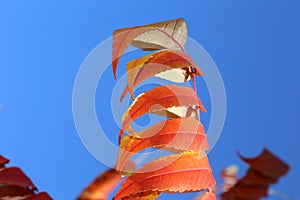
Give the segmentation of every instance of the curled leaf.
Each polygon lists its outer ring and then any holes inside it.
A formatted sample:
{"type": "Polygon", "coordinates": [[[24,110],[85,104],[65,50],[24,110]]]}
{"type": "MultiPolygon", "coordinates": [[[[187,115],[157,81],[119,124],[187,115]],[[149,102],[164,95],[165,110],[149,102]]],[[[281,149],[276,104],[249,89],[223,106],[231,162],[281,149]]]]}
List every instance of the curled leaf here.
{"type": "Polygon", "coordinates": [[[25,175],[21,169],[17,167],[8,167],[8,169],[5,165],[10,161],[4,157],[0,155],[0,199],[8,199],[37,200],[52,200],[52,198],[45,192],[37,193],[36,194],[37,188],[30,179],[27,175],[25,175]]]}
{"type": "Polygon", "coordinates": [[[116,77],[116,72],[118,64],[120,57],[124,52],[127,48],[129,44],[131,44],[141,49],[146,50],[171,49],[176,50],[180,50],[185,43],[187,38],[187,28],[184,19],[180,18],[178,19],[172,20],[151,24],[142,26],[138,26],[127,28],[119,29],[114,31],[113,36],[113,45],[112,62],[112,66],[115,79],[116,77]]]}
{"type": "Polygon", "coordinates": [[[222,194],[221,197],[222,200],[233,200],[237,199],[237,200],[241,199],[248,200],[258,200],[268,195],[268,189],[270,184],[276,183],[279,178],[287,173],[290,167],[282,161],[269,151],[265,148],[262,153],[258,157],[254,158],[246,158],[240,155],[241,159],[250,165],[250,167],[247,172],[245,176],[238,180],[236,184],[227,191],[222,194]]]}
{"type": "Polygon", "coordinates": [[[124,183],[113,199],[121,199],[125,197],[130,197],[134,195],[137,195],[142,192],[160,191],[161,192],[177,192],[200,191],[200,190],[212,187],[216,184],[207,158],[204,152],[197,153],[193,152],[183,152],[185,153],[171,155],[160,158],[154,161],[150,162],[146,164],[139,170],[132,174],[124,183]]]}
{"type": "Polygon", "coordinates": [[[160,86],[144,93],[138,96],[127,110],[122,117],[123,122],[121,130],[119,136],[119,144],[125,130],[129,130],[128,129],[132,121],[145,114],[148,112],[155,113],[155,112],[163,110],[167,108],[183,106],[195,106],[199,107],[202,111],[206,111],[200,100],[197,96],[195,92],[191,89],[187,87],[172,85],[167,85],[165,86],[160,86]]]}
{"type": "Polygon", "coordinates": [[[112,192],[122,179],[121,176],[117,173],[115,169],[109,169],[96,178],[90,185],[85,188],[78,199],[79,200],[104,200],[108,199],[109,194],[112,192]]]}
{"type": "Polygon", "coordinates": [[[288,172],[289,168],[289,166],[283,162],[273,154],[265,148],[263,151],[258,157],[254,158],[246,158],[241,155],[239,155],[242,160],[249,164],[251,168],[256,170],[268,177],[277,179],[278,178],[284,175],[288,172]]]}
{"type": "Polygon", "coordinates": [[[133,88],[140,83],[150,77],[155,75],[162,78],[176,82],[183,82],[189,79],[191,73],[198,75],[202,75],[202,73],[198,66],[193,62],[192,58],[185,53],[177,51],[171,50],[164,50],[152,53],[145,56],[129,62],[127,64],[127,69],[126,69],[128,80],[128,85],[123,92],[121,98],[121,102],[128,90],[134,100],[133,88]]]}
{"type": "Polygon", "coordinates": [[[30,189],[34,190],[38,189],[36,187],[30,179],[17,167],[8,167],[10,168],[5,168],[0,171],[0,183],[3,184],[18,186],[26,188],[30,188],[30,189]]]}
{"type": "Polygon", "coordinates": [[[1,155],[0,156],[0,169],[4,167],[5,165],[6,164],[10,161],[1,155]]]}
{"type": "Polygon", "coordinates": [[[191,151],[198,152],[207,150],[209,147],[203,125],[198,121],[191,117],[187,118],[179,118],[163,121],[158,123],[143,131],[136,133],[137,137],[130,135],[125,136],[122,140],[120,146],[119,155],[116,169],[119,171],[122,171],[123,166],[130,157],[134,154],[144,149],[152,147],[160,148],[164,148],[169,151],[191,151]]]}

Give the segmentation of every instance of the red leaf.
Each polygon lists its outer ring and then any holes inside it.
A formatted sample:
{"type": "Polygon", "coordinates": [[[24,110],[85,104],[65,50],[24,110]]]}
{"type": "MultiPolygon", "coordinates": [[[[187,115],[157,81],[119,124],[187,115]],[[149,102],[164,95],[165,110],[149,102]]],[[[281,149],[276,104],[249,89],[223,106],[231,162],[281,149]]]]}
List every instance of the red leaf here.
{"type": "Polygon", "coordinates": [[[116,169],[119,171],[122,171],[123,166],[130,157],[135,153],[147,148],[151,147],[162,148],[167,147],[166,150],[185,151],[191,151],[198,152],[207,150],[209,147],[203,125],[198,121],[191,117],[187,118],[178,118],[161,122],[154,125],[146,130],[136,133],[139,138],[129,135],[124,137],[121,142],[120,147],[117,165],[116,169]]]}
{"type": "Polygon", "coordinates": [[[244,160],[247,163],[254,169],[267,176],[271,178],[275,178],[276,179],[284,175],[288,172],[289,168],[289,166],[283,162],[273,154],[269,151],[266,149],[264,149],[262,153],[258,157],[254,158],[246,158],[240,155],[239,155],[243,161],[244,160]]]}
{"type": "Polygon", "coordinates": [[[163,157],[151,162],[146,164],[139,170],[131,175],[124,183],[113,199],[121,199],[125,197],[130,197],[130,196],[139,194],[141,192],[157,191],[166,192],[183,192],[200,191],[200,190],[213,187],[215,185],[215,181],[207,158],[205,152],[197,153],[183,152],[185,153],[167,156],[163,157]]]}
{"type": "Polygon", "coordinates": [[[200,100],[192,89],[185,87],[173,85],[168,85],[164,86],[160,86],[144,93],[138,96],[131,105],[128,109],[123,115],[122,119],[123,123],[119,136],[119,144],[125,130],[129,130],[128,129],[132,121],[145,114],[148,112],[154,112],[162,110],[166,108],[184,106],[192,106],[196,105],[198,108],[199,106],[202,111],[206,111],[200,100]]]}
{"type": "Polygon", "coordinates": [[[171,20],[163,22],[157,23],[141,26],[136,26],[134,27],[115,30],[113,34],[113,43],[112,64],[114,76],[116,79],[116,72],[118,64],[120,57],[124,52],[127,48],[129,44],[133,45],[144,50],[165,49],[165,48],[178,50],[183,46],[186,41],[186,35],[187,31],[186,26],[184,19],[180,18],[179,19],[171,20]]]}
{"type": "Polygon", "coordinates": [[[268,193],[268,186],[264,186],[246,185],[241,185],[237,184],[236,186],[232,188],[227,192],[223,193],[221,197],[222,200],[245,200],[259,200],[263,197],[267,197],[268,193]]]}
{"type": "Polygon", "coordinates": [[[0,183],[2,184],[6,184],[10,185],[19,186],[32,189],[32,190],[36,190],[37,189],[35,185],[33,183],[19,168],[15,167],[11,167],[9,168],[4,168],[4,169],[0,171],[0,183]]]}
{"type": "Polygon", "coordinates": [[[52,200],[52,199],[46,192],[42,192],[34,195],[31,195],[24,199],[25,200],[52,200]]]}
{"type": "Polygon", "coordinates": [[[233,200],[237,199],[237,200],[241,199],[248,200],[258,200],[268,195],[268,189],[270,184],[274,183],[282,176],[286,174],[290,167],[282,161],[269,151],[265,149],[258,157],[254,158],[246,158],[240,155],[241,159],[242,159],[250,165],[250,167],[247,172],[245,176],[239,180],[235,185],[226,192],[221,195],[221,200],[233,200]]]}
{"type": "Polygon", "coordinates": [[[109,169],[103,173],[98,177],[87,187],[83,191],[78,199],[79,200],[107,200],[109,195],[119,183],[122,179],[120,175],[117,173],[115,169],[109,169]]]}
{"type": "Polygon", "coordinates": [[[0,197],[4,197],[8,196],[12,197],[17,196],[25,196],[30,194],[34,194],[34,191],[30,190],[30,189],[19,186],[9,185],[1,185],[0,183],[0,197]]]}
{"type": "Polygon", "coordinates": [[[5,165],[6,164],[10,161],[1,155],[0,156],[0,169],[4,167],[5,165]]]}
{"type": "Polygon", "coordinates": [[[239,183],[243,185],[249,185],[264,186],[268,186],[277,182],[277,179],[270,177],[268,177],[260,173],[252,168],[250,168],[246,173],[245,177],[239,180],[239,183]]]}
{"type": "MultiPolygon", "coordinates": [[[[127,63],[127,67],[128,85],[125,89],[121,97],[121,101],[126,95],[129,90],[132,98],[134,99],[133,88],[140,83],[146,79],[157,74],[174,69],[182,69],[184,79],[182,82],[187,80],[191,73],[195,73],[197,75],[202,75],[202,72],[194,62],[191,57],[184,53],[178,51],[170,50],[165,50],[156,52],[134,60],[127,63]],[[193,68],[193,72],[189,71],[191,66],[193,68]]],[[[177,77],[167,77],[167,79],[173,81],[178,82],[182,81],[173,80],[177,77]]]]}

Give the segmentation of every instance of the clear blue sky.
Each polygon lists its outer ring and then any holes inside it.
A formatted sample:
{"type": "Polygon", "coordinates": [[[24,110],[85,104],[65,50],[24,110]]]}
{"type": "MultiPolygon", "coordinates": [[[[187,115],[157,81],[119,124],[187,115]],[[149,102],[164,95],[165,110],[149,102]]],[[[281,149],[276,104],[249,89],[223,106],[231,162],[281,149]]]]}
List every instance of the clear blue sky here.
{"type": "MultiPolygon", "coordinates": [[[[0,153],[11,159],[11,164],[20,166],[33,180],[40,190],[48,191],[57,200],[74,199],[87,184],[98,174],[105,169],[104,165],[97,161],[85,148],[79,139],[73,120],[72,111],[72,96],[73,84],[80,65],[91,50],[102,41],[111,36],[113,29],[156,22],[181,17],[185,18],[188,24],[190,36],[201,44],[212,57],[221,72],[227,93],[227,115],[223,132],[217,144],[209,155],[210,162],[217,177],[222,168],[234,163],[245,166],[236,155],[237,150],[247,156],[256,156],[265,146],[291,165],[291,171],[274,188],[295,197],[300,197],[299,188],[299,146],[300,80],[299,76],[300,28],[300,1],[259,0],[235,1],[213,0],[208,1],[198,0],[191,1],[165,0],[139,1],[135,0],[121,1],[36,1],[0,1],[0,142],[0,153]]],[[[99,106],[110,103],[111,91],[115,83],[111,71],[105,73],[106,84],[111,86],[97,94],[97,108],[99,119],[113,139],[117,139],[118,129],[107,109],[101,110],[99,106]]],[[[180,199],[190,199],[193,195],[175,195],[180,199]]],[[[165,194],[161,199],[172,199],[165,194]]]]}

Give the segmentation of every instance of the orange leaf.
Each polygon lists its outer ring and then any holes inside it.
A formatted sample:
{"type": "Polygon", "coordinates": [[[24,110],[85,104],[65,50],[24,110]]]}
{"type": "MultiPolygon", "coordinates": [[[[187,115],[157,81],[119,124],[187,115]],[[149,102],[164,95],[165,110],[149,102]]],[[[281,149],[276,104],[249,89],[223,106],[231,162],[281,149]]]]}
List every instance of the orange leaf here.
{"type": "Polygon", "coordinates": [[[104,200],[108,199],[109,194],[112,192],[122,179],[120,175],[117,173],[115,169],[109,169],[103,173],[98,177],[87,187],[84,190],[78,199],[79,200],[104,200]]]}
{"type": "Polygon", "coordinates": [[[192,72],[198,75],[202,75],[202,72],[194,62],[191,57],[184,53],[178,51],[170,50],[163,50],[158,52],[153,53],[129,62],[127,64],[127,70],[126,68],[128,79],[128,85],[123,92],[121,97],[121,101],[127,93],[129,91],[134,100],[133,88],[140,83],[146,79],[152,76],[162,74],[161,72],[169,71],[173,69],[180,69],[182,72],[174,72],[179,75],[181,74],[183,78],[178,79],[177,76],[173,75],[174,73],[168,76],[165,75],[161,77],[175,82],[185,82],[192,72]],[[194,68],[191,73],[190,68],[190,67],[194,68]]]}
{"type": "Polygon", "coordinates": [[[191,117],[187,118],[178,118],[161,122],[158,123],[151,127],[146,130],[136,133],[139,137],[139,138],[129,135],[125,136],[121,141],[118,159],[116,170],[121,171],[125,162],[135,153],[147,148],[151,147],[155,147],[160,148],[167,147],[166,151],[167,150],[171,150],[190,151],[198,152],[203,151],[209,149],[209,144],[208,144],[204,128],[202,124],[198,121],[191,117]]]}
{"type": "Polygon", "coordinates": [[[215,181],[207,158],[205,152],[198,153],[192,152],[183,152],[185,153],[171,155],[160,158],[154,161],[150,162],[146,164],[139,170],[131,175],[124,183],[113,199],[121,199],[125,197],[130,197],[130,196],[139,194],[141,192],[157,191],[166,192],[185,192],[200,191],[200,190],[213,187],[215,185],[215,181]]]}
{"type": "Polygon", "coordinates": [[[122,199],[127,200],[156,200],[161,194],[161,192],[157,191],[154,192],[150,191],[148,192],[143,192],[136,194],[138,195],[133,195],[129,197],[122,198],[122,199]]]}
{"type": "Polygon", "coordinates": [[[113,36],[113,45],[112,62],[112,66],[115,79],[116,77],[116,72],[118,64],[120,57],[124,52],[127,48],[129,44],[133,45],[144,50],[165,49],[169,49],[180,50],[186,41],[187,29],[184,19],[180,18],[178,19],[172,20],[141,26],[135,26],[135,27],[119,29],[114,31],[113,36]]]}
{"type": "Polygon", "coordinates": [[[199,194],[201,195],[197,197],[196,200],[216,200],[216,196],[215,193],[210,192],[206,192],[201,194],[199,194]]]}
{"type": "Polygon", "coordinates": [[[161,86],[157,87],[138,96],[131,105],[128,109],[123,115],[122,118],[123,122],[121,130],[119,136],[119,144],[125,130],[129,130],[128,129],[132,121],[145,114],[149,112],[155,113],[156,111],[160,111],[166,108],[176,107],[183,106],[192,106],[196,105],[198,107],[203,111],[206,111],[200,100],[195,93],[191,88],[173,85],[167,85],[165,86],[161,86]]]}

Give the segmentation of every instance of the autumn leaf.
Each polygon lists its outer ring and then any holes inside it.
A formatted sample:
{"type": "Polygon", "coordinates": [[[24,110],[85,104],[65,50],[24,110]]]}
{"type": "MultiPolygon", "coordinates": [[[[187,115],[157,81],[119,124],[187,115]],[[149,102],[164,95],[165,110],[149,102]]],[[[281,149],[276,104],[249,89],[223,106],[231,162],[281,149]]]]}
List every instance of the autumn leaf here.
{"type": "Polygon", "coordinates": [[[287,173],[289,169],[289,166],[283,162],[273,154],[269,151],[266,149],[264,149],[260,156],[259,156],[255,158],[246,158],[241,155],[239,155],[242,160],[249,164],[251,168],[259,172],[268,177],[277,179],[287,173]]]}
{"type": "Polygon", "coordinates": [[[146,50],[153,50],[166,49],[181,50],[187,39],[187,28],[184,19],[180,18],[178,19],[172,20],[151,24],[142,26],[138,26],[127,28],[119,29],[114,31],[113,36],[113,45],[112,62],[113,74],[116,79],[116,72],[118,64],[120,57],[124,52],[127,48],[129,44],[131,44],[141,49],[146,50]]]}
{"type": "Polygon", "coordinates": [[[42,192],[34,195],[30,195],[26,198],[23,200],[50,200],[52,199],[46,192],[42,192]]]}
{"type": "Polygon", "coordinates": [[[129,177],[126,180],[117,193],[114,197],[115,200],[124,198],[125,197],[129,197],[133,195],[137,195],[142,192],[154,192],[158,191],[163,192],[180,192],[199,191],[203,189],[209,188],[215,185],[215,181],[207,158],[204,152],[197,153],[193,152],[183,152],[185,153],[171,155],[160,158],[154,161],[150,162],[146,164],[139,170],[134,173],[129,177]]]}
{"type": "Polygon", "coordinates": [[[131,95],[132,99],[134,99],[133,88],[140,83],[150,77],[155,75],[162,78],[175,82],[182,82],[186,81],[190,78],[190,74],[193,73],[197,75],[202,75],[202,73],[198,66],[196,65],[190,56],[185,53],[172,50],[163,50],[153,53],[149,54],[145,56],[129,62],[127,64],[127,69],[126,69],[128,80],[128,85],[125,89],[121,96],[121,101],[129,91],[131,95]]]}
{"type": "Polygon", "coordinates": [[[262,153],[258,157],[254,158],[246,158],[240,155],[241,159],[250,165],[250,167],[247,172],[245,176],[238,180],[236,184],[227,191],[222,194],[221,197],[222,200],[237,200],[241,199],[248,200],[258,200],[262,198],[267,196],[268,194],[269,185],[277,182],[280,177],[285,175],[289,171],[289,166],[282,161],[269,151],[265,148],[262,153]]]}
{"type": "Polygon", "coordinates": [[[33,192],[31,189],[19,186],[11,185],[5,185],[1,183],[0,184],[0,200],[2,196],[3,197],[9,197],[22,196],[26,196],[32,194],[34,194],[34,190],[33,192]]]}
{"type": "Polygon", "coordinates": [[[201,193],[195,200],[216,200],[216,194],[211,192],[203,192],[205,193],[201,193]]]}
{"type": "Polygon", "coordinates": [[[143,131],[135,133],[137,137],[130,135],[125,136],[122,140],[120,146],[119,154],[116,168],[118,171],[122,171],[123,166],[126,162],[133,154],[150,147],[163,148],[169,151],[175,150],[175,152],[190,151],[198,152],[207,150],[209,147],[203,125],[198,121],[191,117],[187,118],[179,118],[163,121],[158,123],[143,131]]]}
{"type": "Polygon", "coordinates": [[[129,197],[121,198],[124,200],[156,200],[161,194],[162,193],[158,191],[152,192],[154,191],[151,191],[147,192],[142,192],[138,193],[135,195],[133,195],[129,197]]]}
{"type": "Polygon", "coordinates": [[[112,192],[122,179],[120,175],[117,173],[115,169],[109,169],[103,173],[98,177],[88,186],[83,191],[78,199],[79,200],[106,200],[110,194],[112,192]]]}
{"type": "Polygon", "coordinates": [[[0,155],[0,199],[6,198],[10,199],[14,198],[26,200],[49,200],[53,199],[45,192],[37,193],[36,194],[37,188],[27,175],[19,168],[17,167],[8,167],[4,166],[10,161],[4,157],[0,155]]]}
{"type": "Polygon", "coordinates": [[[10,168],[5,168],[0,171],[0,183],[3,184],[18,186],[20,186],[26,188],[32,188],[30,189],[35,190],[37,189],[35,185],[33,183],[19,168],[15,167],[8,167],[10,168]]]}
{"type": "Polygon", "coordinates": [[[123,124],[119,136],[119,144],[125,130],[129,130],[128,129],[132,121],[145,114],[148,112],[155,113],[155,112],[163,110],[167,108],[183,106],[192,106],[196,105],[198,107],[203,111],[206,111],[200,100],[192,89],[187,87],[172,85],[167,85],[165,86],[161,86],[157,87],[138,96],[131,105],[125,113],[123,114],[122,118],[123,124]]]}

